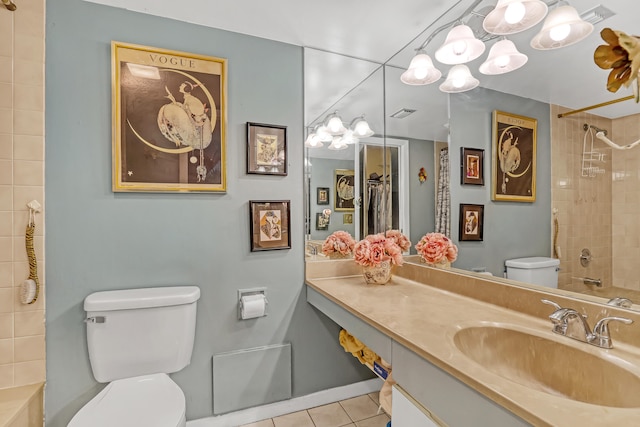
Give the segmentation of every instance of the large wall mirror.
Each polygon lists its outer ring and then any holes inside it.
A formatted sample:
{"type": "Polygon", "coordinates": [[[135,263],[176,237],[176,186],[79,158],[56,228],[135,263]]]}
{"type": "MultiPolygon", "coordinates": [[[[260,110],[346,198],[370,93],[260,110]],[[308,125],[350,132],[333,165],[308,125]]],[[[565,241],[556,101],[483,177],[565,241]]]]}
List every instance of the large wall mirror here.
{"type": "MultiPolygon", "coordinates": [[[[596,140],[593,146],[608,160],[599,165],[599,174],[583,174],[584,142],[592,143],[583,127],[586,122],[607,130],[623,144],[640,138],[640,108],[636,105],[618,104],[561,118],[557,114],[597,103],[585,92],[587,88],[607,99],[615,97],[605,92],[606,72],[585,83],[582,70],[593,69],[593,49],[601,42],[598,32],[606,26],[616,27],[615,17],[596,25],[592,37],[572,47],[543,52],[534,50],[528,45],[535,32],[526,31],[509,37],[530,60],[522,69],[504,75],[484,76],[476,71],[487,55],[469,64],[481,86],[467,92],[448,94],[438,90],[450,67],[435,63],[444,76],[434,84],[419,86],[404,85],[399,79],[422,41],[429,40],[426,50],[430,53],[443,43],[447,31],[438,29],[472,9],[462,20],[477,31],[482,14],[495,5],[495,1],[460,2],[383,64],[305,47],[305,124],[308,133],[333,113],[339,114],[346,125],[363,115],[374,133],[341,150],[329,149],[331,142],[305,150],[305,187],[308,248],[321,243],[333,230],[347,230],[358,239],[371,232],[392,228],[402,228],[414,244],[422,235],[435,229],[439,156],[443,149],[448,152],[450,213],[450,235],[459,248],[459,256],[453,267],[461,274],[492,273],[495,279],[514,283],[503,277],[506,260],[523,257],[560,255],[561,267],[557,292],[604,303],[616,295],[633,300],[632,310],[640,307],[640,284],[632,279],[630,254],[638,254],[636,241],[640,238],[640,228],[625,223],[627,217],[640,213],[621,196],[625,191],[640,189],[638,178],[631,179],[640,162],[640,152],[614,150],[596,140]],[[493,201],[491,196],[492,114],[495,109],[537,120],[536,193],[534,202],[493,201]],[[484,229],[482,242],[460,241],[458,231],[460,204],[484,205],[484,229]],[[484,186],[461,184],[461,148],[484,149],[484,186]],[[383,207],[390,209],[372,216],[377,186],[381,177],[388,178],[392,194],[384,199],[383,207]],[[354,198],[344,206],[336,205],[340,174],[351,174],[347,196],[354,198]],[[591,249],[590,265],[581,265],[582,248],[591,249]],[[558,78],[557,69],[575,69],[573,77],[558,78]],[[585,277],[602,281],[603,288],[584,283],[585,277]],[[418,175],[422,167],[428,178],[422,183],[418,175]],[[538,87],[534,97],[528,85],[538,87]]],[[[581,13],[595,6],[586,0],[571,3],[581,13]]],[[[489,50],[498,38],[478,32],[489,50]]],[[[624,11],[623,2],[617,0],[607,7],[624,11]]]]}

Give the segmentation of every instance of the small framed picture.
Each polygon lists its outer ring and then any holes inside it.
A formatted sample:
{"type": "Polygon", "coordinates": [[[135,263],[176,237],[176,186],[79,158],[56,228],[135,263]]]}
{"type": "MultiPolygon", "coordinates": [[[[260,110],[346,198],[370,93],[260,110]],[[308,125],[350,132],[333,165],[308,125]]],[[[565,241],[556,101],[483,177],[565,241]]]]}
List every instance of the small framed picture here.
{"type": "Polygon", "coordinates": [[[328,229],[330,222],[330,215],[324,215],[323,213],[319,212],[317,213],[316,214],[316,230],[328,230],[328,229]]]}
{"type": "Polygon", "coordinates": [[[317,204],[320,205],[328,205],[329,203],[329,188],[327,187],[318,187],[317,190],[317,204]]]}
{"type": "Polygon", "coordinates": [[[280,249],[288,249],[291,247],[290,228],[290,200],[281,200],[279,201],[250,201],[250,223],[251,245],[251,251],[275,250],[280,249]]]}
{"type": "Polygon", "coordinates": [[[247,174],[287,175],[287,130],[286,126],[281,126],[248,122],[247,125],[247,174]]]}
{"type": "Polygon", "coordinates": [[[484,150],[461,147],[461,184],[484,185],[484,150]]]}
{"type": "Polygon", "coordinates": [[[335,172],[335,177],[334,184],[335,188],[334,207],[336,211],[355,211],[355,181],[354,170],[337,169],[335,172]]]}
{"type": "Polygon", "coordinates": [[[459,233],[459,241],[483,241],[484,205],[466,204],[460,204],[459,233]]]}
{"type": "Polygon", "coordinates": [[[343,213],[343,224],[353,224],[353,214],[349,213],[345,213],[344,215],[343,213]]]}

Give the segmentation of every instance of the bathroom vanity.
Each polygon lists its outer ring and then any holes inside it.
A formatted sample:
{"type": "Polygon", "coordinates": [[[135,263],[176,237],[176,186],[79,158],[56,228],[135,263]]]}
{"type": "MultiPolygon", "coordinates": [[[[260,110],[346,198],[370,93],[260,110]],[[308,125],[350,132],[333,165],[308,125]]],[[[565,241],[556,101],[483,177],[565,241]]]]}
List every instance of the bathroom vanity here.
{"type": "Polygon", "coordinates": [[[307,301],[357,338],[391,364],[395,381],[393,409],[398,408],[398,416],[392,416],[394,427],[443,425],[454,426],[487,425],[495,426],[626,425],[640,424],[640,350],[629,343],[640,343],[640,316],[632,312],[572,298],[561,293],[511,285],[485,278],[408,263],[396,268],[391,282],[383,286],[365,285],[358,266],[351,260],[307,262],[307,301]],[[631,318],[637,323],[630,325],[610,325],[614,349],[606,350],[553,333],[548,315],[554,310],[540,300],[547,299],[587,314],[590,324],[603,317],[612,315],[631,318]]]}

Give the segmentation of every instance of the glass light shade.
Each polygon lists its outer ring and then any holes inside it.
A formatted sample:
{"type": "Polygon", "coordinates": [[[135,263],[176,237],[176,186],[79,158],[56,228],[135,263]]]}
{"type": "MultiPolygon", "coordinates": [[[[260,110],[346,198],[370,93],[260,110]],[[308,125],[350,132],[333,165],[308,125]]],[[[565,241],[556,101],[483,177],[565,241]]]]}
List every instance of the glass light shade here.
{"type": "Polygon", "coordinates": [[[328,147],[329,150],[343,150],[348,148],[348,146],[344,140],[340,137],[335,137],[332,142],[328,147]]]}
{"type": "Polygon", "coordinates": [[[540,0],[499,0],[495,7],[485,18],[483,22],[483,28],[488,32],[492,34],[503,35],[515,34],[526,30],[538,24],[546,16],[548,8],[547,4],[540,0]]]}
{"type": "Polygon", "coordinates": [[[458,25],[451,29],[448,34],[443,45],[436,51],[435,56],[438,61],[445,64],[461,64],[472,61],[484,53],[485,47],[483,42],[475,38],[473,32],[469,26],[465,25],[458,25]]]}
{"type": "Polygon", "coordinates": [[[327,130],[325,126],[323,125],[317,125],[314,130],[314,132],[317,136],[321,142],[331,142],[333,137],[332,136],[327,130]]]}
{"type": "Polygon", "coordinates": [[[323,143],[322,142],[319,138],[317,134],[313,133],[310,133],[304,143],[305,147],[310,148],[318,148],[323,147],[323,143]]]}
{"type": "Polygon", "coordinates": [[[466,65],[460,64],[450,68],[446,81],[442,83],[439,87],[441,91],[449,93],[458,93],[467,91],[479,86],[479,80],[472,76],[469,69],[466,65]]]}
{"type": "Polygon", "coordinates": [[[325,118],[324,125],[326,128],[326,132],[333,136],[337,135],[341,135],[345,133],[347,129],[344,125],[341,118],[338,116],[337,112],[329,115],[325,118]]]}
{"type": "Polygon", "coordinates": [[[540,50],[547,50],[559,48],[575,44],[590,35],[594,28],[592,24],[581,19],[576,9],[568,5],[563,5],[552,10],[547,17],[545,21],[542,29],[531,41],[531,47],[540,50]]]}
{"type": "Polygon", "coordinates": [[[368,123],[364,118],[364,116],[361,116],[354,119],[351,124],[350,128],[354,137],[359,138],[373,136],[374,132],[370,127],[368,123]]]}
{"type": "Polygon", "coordinates": [[[488,75],[494,75],[503,74],[517,69],[523,66],[528,61],[528,57],[518,51],[514,43],[510,40],[504,39],[495,43],[490,50],[487,60],[479,67],[479,71],[483,74],[488,75]]]}
{"type": "Polygon", "coordinates": [[[424,51],[419,51],[411,61],[409,68],[401,75],[401,81],[406,84],[411,85],[424,85],[432,83],[440,79],[442,74],[439,70],[435,68],[431,59],[424,51]]]}
{"type": "Polygon", "coordinates": [[[341,138],[342,139],[342,143],[349,145],[355,144],[360,141],[353,131],[349,129],[345,133],[341,138]]]}

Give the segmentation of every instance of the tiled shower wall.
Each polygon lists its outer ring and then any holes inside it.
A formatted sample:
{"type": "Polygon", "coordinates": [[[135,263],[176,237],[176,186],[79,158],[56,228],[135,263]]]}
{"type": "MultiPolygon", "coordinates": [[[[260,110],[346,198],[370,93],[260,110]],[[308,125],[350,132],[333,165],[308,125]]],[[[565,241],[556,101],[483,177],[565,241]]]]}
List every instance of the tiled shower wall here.
{"type": "MultiPolygon", "coordinates": [[[[638,263],[640,259],[640,145],[630,150],[614,150],[613,157],[612,207],[613,253],[613,283],[618,287],[640,290],[640,276],[638,272],[638,263]]],[[[612,140],[619,145],[627,145],[640,139],[640,113],[613,120],[613,135],[612,140]]]]}
{"type": "MultiPolygon", "coordinates": [[[[557,245],[559,249],[560,267],[558,288],[575,291],[584,291],[590,288],[580,279],[586,277],[602,280],[603,286],[612,286],[612,166],[612,149],[594,137],[593,149],[603,154],[605,162],[594,162],[591,166],[602,169],[604,173],[597,173],[594,177],[583,176],[582,163],[585,132],[582,126],[586,123],[608,130],[610,138],[612,134],[612,120],[584,112],[560,118],[556,115],[570,110],[553,104],[551,110],[552,205],[558,222],[557,245]],[[586,248],[590,250],[592,259],[587,267],[583,267],[580,262],[581,251],[586,248]]],[[[588,135],[586,142],[586,150],[591,151],[591,139],[588,135]]]]}
{"type": "Polygon", "coordinates": [[[16,1],[18,8],[13,13],[0,4],[0,389],[44,381],[45,377],[44,278],[44,252],[43,213],[37,214],[34,244],[39,265],[38,271],[41,284],[40,298],[33,305],[23,305],[20,301],[20,284],[30,276],[26,254],[24,234],[28,218],[27,203],[35,199],[44,206],[44,63],[45,41],[45,0],[16,1]]]}

